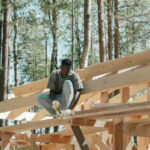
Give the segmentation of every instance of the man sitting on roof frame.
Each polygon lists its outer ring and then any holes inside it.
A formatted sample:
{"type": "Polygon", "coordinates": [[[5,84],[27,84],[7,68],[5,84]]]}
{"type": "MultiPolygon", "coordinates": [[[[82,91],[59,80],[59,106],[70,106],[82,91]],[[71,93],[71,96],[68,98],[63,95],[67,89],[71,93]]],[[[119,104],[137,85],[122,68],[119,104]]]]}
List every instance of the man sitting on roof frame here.
{"type": "MultiPolygon", "coordinates": [[[[50,94],[39,94],[37,98],[38,101],[40,105],[46,109],[50,114],[56,114],[56,110],[54,110],[53,103],[55,101],[59,102],[60,106],[59,107],[60,111],[65,111],[62,113],[66,115],[71,113],[73,111],[70,111],[74,108],[78,101],[80,96],[81,89],[83,89],[83,85],[78,74],[73,71],[72,70],[72,64],[71,60],[67,59],[63,59],[61,62],[61,65],[59,70],[56,70],[51,73],[48,84],[47,88],[50,88],[50,94]]],[[[54,127],[54,131],[55,133],[58,129],[58,127],[54,127]]]]}

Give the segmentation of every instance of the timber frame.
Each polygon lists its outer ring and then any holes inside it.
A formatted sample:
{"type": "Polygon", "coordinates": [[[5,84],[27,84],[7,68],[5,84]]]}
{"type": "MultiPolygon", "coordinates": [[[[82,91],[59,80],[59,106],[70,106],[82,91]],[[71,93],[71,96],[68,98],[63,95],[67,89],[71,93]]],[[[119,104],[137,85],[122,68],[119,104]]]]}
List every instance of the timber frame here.
{"type": "Polygon", "coordinates": [[[16,98],[11,99],[0,103],[0,119],[13,120],[20,120],[19,124],[0,128],[0,133],[1,143],[0,141],[1,150],[47,150],[51,149],[56,150],[62,149],[69,150],[100,150],[98,149],[107,150],[132,150],[135,143],[131,142],[131,138],[138,137],[137,148],[139,150],[148,150],[150,135],[150,49],[142,52],[107,62],[85,68],[86,69],[76,70],[83,82],[84,86],[80,99],[76,107],[73,111],[73,115],[68,117],[59,117],[53,118],[45,109],[41,109],[38,113],[26,112],[31,108],[38,105],[36,97],[40,93],[44,93],[47,85],[48,79],[41,80],[13,88],[16,98]],[[31,132],[31,130],[44,128],[58,125],[66,125],[66,130],[64,131],[46,134],[38,134],[31,132]],[[32,116],[29,121],[25,114],[32,116]]]}

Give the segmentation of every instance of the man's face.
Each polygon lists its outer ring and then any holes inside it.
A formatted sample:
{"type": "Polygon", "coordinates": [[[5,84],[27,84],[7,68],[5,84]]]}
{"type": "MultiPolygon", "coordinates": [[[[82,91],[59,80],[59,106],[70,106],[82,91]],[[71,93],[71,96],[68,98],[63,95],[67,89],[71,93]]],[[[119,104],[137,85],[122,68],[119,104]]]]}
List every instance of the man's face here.
{"type": "Polygon", "coordinates": [[[65,65],[61,65],[61,74],[63,77],[67,77],[70,71],[70,66],[65,65]]]}

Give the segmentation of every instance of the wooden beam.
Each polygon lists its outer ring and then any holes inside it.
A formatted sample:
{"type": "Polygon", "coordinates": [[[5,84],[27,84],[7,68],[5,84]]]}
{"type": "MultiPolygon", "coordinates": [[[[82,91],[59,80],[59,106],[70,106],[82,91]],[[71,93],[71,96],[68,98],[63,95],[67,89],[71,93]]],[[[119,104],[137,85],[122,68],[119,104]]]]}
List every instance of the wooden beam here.
{"type": "Polygon", "coordinates": [[[0,131],[11,132],[23,131],[30,130],[38,128],[43,128],[53,126],[62,125],[69,124],[70,122],[70,118],[66,119],[68,118],[64,119],[66,118],[59,119],[55,118],[57,119],[51,119],[39,121],[30,122],[17,125],[12,126],[2,127],[1,126],[0,131]]]}
{"type": "Polygon", "coordinates": [[[23,108],[25,107],[29,107],[30,105],[30,107],[34,106],[38,104],[37,99],[37,94],[32,94],[34,95],[31,95],[27,97],[20,98],[16,98],[2,102],[0,102],[0,113],[10,111],[17,109],[23,108]]]}
{"type": "Polygon", "coordinates": [[[131,150],[132,149],[131,136],[123,135],[123,150],[131,150]]]}
{"type": "Polygon", "coordinates": [[[79,112],[74,115],[70,117],[65,118],[53,119],[38,121],[31,122],[23,124],[12,126],[6,127],[2,127],[1,126],[0,131],[5,131],[9,132],[16,131],[21,131],[34,129],[38,128],[42,128],[46,127],[55,126],[63,124],[70,124],[72,119],[77,118],[84,118],[84,119],[88,118],[95,119],[93,118],[105,119],[119,117],[123,117],[127,116],[138,115],[149,114],[150,112],[150,102],[141,102],[143,103],[129,104],[121,104],[118,106],[113,106],[107,107],[104,109],[100,109],[96,108],[96,109],[84,111],[79,112]]]}
{"type": "Polygon", "coordinates": [[[26,141],[22,140],[10,140],[10,143],[11,147],[18,146],[22,146],[20,147],[29,145],[26,141]]]}
{"type": "Polygon", "coordinates": [[[85,138],[88,144],[90,150],[93,150],[93,147],[96,145],[99,149],[106,150],[112,150],[105,142],[101,137],[101,133],[99,134],[95,133],[91,133],[93,134],[85,135],[85,138]]]}
{"type": "MultiPolygon", "coordinates": [[[[126,148],[130,142],[131,141],[131,137],[126,136],[122,135],[124,134],[123,131],[123,118],[121,118],[120,121],[121,124],[122,122],[122,129],[121,138],[122,144],[121,142],[123,149],[124,150],[126,150],[126,148]]],[[[121,98],[123,103],[129,102],[128,101],[130,97],[130,91],[129,87],[125,87],[121,89],[121,94],[122,98],[121,98]]]]}
{"type": "MultiPolygon", "coordinates": [[[[123,127],[123,131],[124,135],[129,136],[139,136],[146,137],[150,137],[150,126],[139,126],[139,122],[140,122],[138,119],[135,123],[135,121],[124,122],[123,127]]],[[[109,134],[113,134],[113,124],[112,122],[108,122],[106,126],[104,127],[108,128],[109,134]]],[[[142,121],[143,123],[145,119],[141,119],[141,123],[142,121]]]]}
{"type": "Polygon", "coordinates": [[[107,73],[116,72],[119,70],[135,66],[140,65],[145,65],[149,63],[150,62],[149,58],[150,54],[150,50],[148,49],[149,50],[139,53],[135,54],[120,58],[106,62],[99,64],[91,66],[88,66],[90,67],[83,69],[85,70],[81,70],[80,75],[80,77],[84,78],[85,80],[89,78],[93,78],[91,77],[96,76],[107,73]]]}
{"type": "Polygon", "coordinates": [[[45,117],[46,115],[50,115],[48,111],[47,113],[47,109],[46,111],[44,108],[42,109],[38,112],[36,114],[33,118],[32,121],[38,121],[45,117]]]}
{"type": "Polygon", "coordinates": [[[140,126],[136,123],[131,124],[133,123],[125,123],[124,126],[124,134],[126,135],[133,136],[137,136],[150,137],[150,127],[148,126],[140,126]]]}
{"type": "MultiPolygon", "coordinates": [[[[56,143],[65,144],[69,144],[72,138],[72,135],[70,136],[54,135],[48,134],[32,134],[31,137],[32,137],[37,141],[35,142],[48,143],[56,143]]],[[[18,133],[15,134],[16,140],[22,140],[27,142],[29,139],[27,134],[16,134],[18,133]]]]}
{"type": "Polygon", "coordinates": [[[135,95],[143,90],[148,88],[149,84],[150,83],[137,83],[139,84],[135,84],[131,86],[130,87],[130,97],[136,96],[135,95]]]}
{"type": "Polygon", "coordinates": [[[24,112],[30,109],[32,107],[23,107],[25,108],[20,108],[12,111],[7,117],[6,119],[12,119],[12,120],[19,116],[20,115],[24,112]]]}
{"type": "Polygon", "coordinates": [[[90,109],[93,107],[94,107],[95,102],[98,101],[100,102],[101,94],[102,93],[99,93],[89,98],[85,103],[85,110],[90,109]]]}
{"type": "MultiPolygon", "coordinates": [[[[91,82],[93,83],[87,82],[89,83],[85,84],[85,89],[88,89],[84,92],[91,92],[91,90],[92,88],[92,91],[97,90],[104,90],[108,88],[113,88],[117,86],[125,86],[125,84],[129,84],[137,82],[143,82],[149,78],[148,75],[150,70],[149,67],[145,67],[137,70],[131,71],[127,73],[119,74],[121,75],[113,75],[113,77],[112,78],[108,77],[103,79],[98,79],[91,82]],[[131,80],[132,77],[136,80],[132,80],[131,80]],[[145,73],[144,75],[141,73],[145,73]],[[134,78],[133,76],[137,76],[135,77],[134,78]],[[117,76],[118,76],[120,77],[118,78],[117,76]],[[115,80],[116,78],[117,80],[117,81],[115,80]],[[125,79],[127,80],[124,80],[125,79]],[[104,83],[106,84],[103,84],[104,83]]],[[[20,98],[17,98],[3,102],[0,103],[0,112],[4,112],[21,108],[31,106],[31,107],[36,105],[38,104],[36,98],[37,94],[34,94],[27,97],[23,97],[20,103],[20,98]]],[[[92,94],[88,94],[91,96],[92,96],[93,92],[92,94]]],[[[85,95],[81,96],[84,97],[84,96],[85,95]]]]}
{"type": "MultiPolygon", "coordinates": [[[[124,57],[113,60],[112,60],[108,62],[103,63],[91,66],[87,68],[79,70],[74,71],[79,74],[80,78],[86,80],[86,79],[90,79],[94,76],[97,76],[106,73],[112,72],[116,72],[121,69],[127,68],[138,65],[144,65],[149,63],[150,61],[149,59],[150,51],[149,50],[139,53],[124,57]]],[[[44,89],[46,88],[48,82],[48,78],[45,79],[37,81],[24,85],[13,88],[13,90],[16,96],[19,96],[28,93],[44,89]]]]}
{"type": "Polygon", "coordinates": [[[2,132],[1,138],[2,142],[1,150],[9,150],[10,148],[10,139],[13,134],[11,133],[6,132],[2,132]]]}
{"type": "MultiPolygon", "coordinates": [[[[136,95],[138,93],[145,89],[147,89],[148,85],[148,83],[140,83],[132,85],[129,87],[130,93],[130,97],[132,97],[136,95]]],[[[110,103],[120,103],[121,101],[121,93],[118,94],[110,99],[109,100],[110,103]]],[[[137,98],[132,101],[133,103],[137,101],[138,102],[146,101],[146,97],[145,99],[144,96],[142,100],[138,100],[137,98]]]]}
{"type": "Polygon", "coordinates": [[[76,137],[76,139],[81,149],[82,150],[89,150],[89,148],[86,142],[81,130],[79,126],[71,126],[73,132],[75,137],[76,137]]]}
{"type": "Polygon", "coordinates": [[[37,148],[36,146],[36,149],[35,148],[35,146],[33,145],[29,145],[31,146],[26,146],[19,148],[18,148],[15,150],[41,150],[39,149],[40,147],[37,148]]]}
{"type": "Polygon", "coordinates": [[[40,91],[46,89],[47,84],[48,82],[48,78],[42,80],[31,82],[33,83],[30,83],[18,86],[18,87],[13,88],[13,91],[16,97],[18,97],[25,94],[31,93],[36,91],[40,91]]]}
{"type": "Polygon", "coordinates": [[[42,144],[44,145],[40,145],[40,149],[41,148],[40,150],[53,150],[63,149],[70,150],[74,150],[74,145],[72,144],[42,144]]]}
{"type": "Polygon", "coordinates": [[[80,119],[72,119],[71,123],[70,124],[74,126],[92,126],[93,127],[96,121],[96,120],[89,119],[91,120],[86,119],[82,119],[78,118],[80,119]]]}
{"type": "Polygon", "coordinates": [[[95,118],[104,119],[118,117],[123,117],[127,116],[138,115],[149,114],[150,112],[150,102],[141,102],[143,103],[127,104],[129,103],[125,104],[118,104],[118,106],[109,106],[104,109],[104,110],[100,108],[101,109],[96,108],[92,110],[85,110],[81,112],[76,112],[76,115],[71,118],[86,118],[84,119],[88,118],[95,119],[95,118]]]}
{"type": "Polygon", "coordinates": [[[119,74],[109,76],[86,82],[84,85],[85,88],[82,91],[83,95],[84,94],[92,92],[99,92],[97,91],[104,92],[113,89],[117,89],[125,87],[138,83],[150,82],[150,75],[149,77],[150,71],[150,66],[146,66],[148,67],[145,67],[133,70],[119,74]]]}

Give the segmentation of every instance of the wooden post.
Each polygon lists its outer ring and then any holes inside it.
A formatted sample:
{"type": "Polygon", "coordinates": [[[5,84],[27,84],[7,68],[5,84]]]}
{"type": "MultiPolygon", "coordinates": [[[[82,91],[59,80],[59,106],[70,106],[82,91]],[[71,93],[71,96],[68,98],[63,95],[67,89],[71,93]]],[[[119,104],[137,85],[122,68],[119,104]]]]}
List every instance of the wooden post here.
{"type": "Polygon", "coordinates": [[[79,126],[71,126],[72,130],[74,134],[81,149],[82,150],[89,150],[89,148],[86,142],[82,132],[79,126]]]}
{"type": "Polygon", "coordinates": [[[101,103],[108,103],[109,97],[109,96],[108,92],[102,92],[101,95],[101,103]]]}
{"type": "Polygon", "coordinates": [[[113,124],[113,150],[123,150],[123,119],[121,118],[115,118],[113,124]]]}
{"type": "Polygon", "coordinates": [[[128,101],[130,97],[130,94],[129,87],[124,87],[126,88],[122,88],[121,95],[122,93],[122,101],[123,103],[128,101]]]}
{"type": "Polygon", "coordinates": [[[13,134],[12,133],[2,132],[1,139],[2,139],[2,143],[1,150],[10,150],[10,139],[13,134]]]}
{"type": "MultiPolygon", "coordinates": [[[[138,137],[139,141],[138,139],[139,144],[138,142],[139,148],[143,148],[143,150],[146,150],[149,144],[149,140],[150,138],[148,137],[138,137]]],[[[150,82],[149,85],[147,89],[147,101],[150,101],[150,82]]],[[[150,118],[150,115],[148,115],[148,118],[150,118]]]]}
{"type": "MultiPolygon", "coordinates": [[[[122,102],[125,103],[129,100],[130,96],[130,91],[129,87],[124,87],[123,89],[122,87],[121,94],[122,102]]],[[[123,150],[125,150],[128,146],[129,142],[130,144],[131,138],[131,137],[123,135],[123,150]]]]}
{"type": "MultiPolygon", "coordinates": [[[[123,150],[123,148],[125,149],[125,147],[123,147],[123,139],[124,141],[125,139],[123,137],[123,118],[115,118],[113,124],[113,150],[123,150]]],[[[127,102],[130,96],[129,87],[124,87],[126,88],[122,88],[121,94],[122,102],[127,102]]]]}

